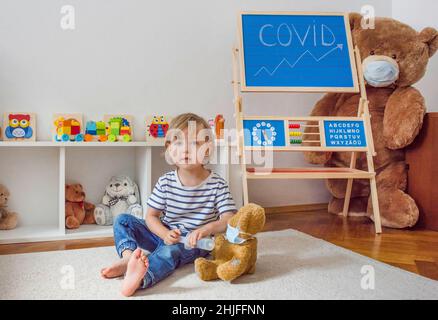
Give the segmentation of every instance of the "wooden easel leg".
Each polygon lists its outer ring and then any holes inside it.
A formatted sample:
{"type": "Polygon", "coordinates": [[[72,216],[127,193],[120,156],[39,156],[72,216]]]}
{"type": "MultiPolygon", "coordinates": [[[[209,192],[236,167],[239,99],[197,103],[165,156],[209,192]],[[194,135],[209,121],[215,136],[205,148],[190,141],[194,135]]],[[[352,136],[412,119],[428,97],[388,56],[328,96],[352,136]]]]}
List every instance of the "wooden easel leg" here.
{"type": "MultiPolygon", "coordinates": [[[[246,176],[246,172],[243,172],[242,171],[243,176],[242,176],[243,194],[243,204],[244,206],[248,204],[249,203],[248,190],[248,180],[246,176]]],[[[246,171],[246,164],[242,165],[242,170],[244,170],[246,171]]]]}
{"type": "Polygon", "coordinates": [[[347,185],[345,198],[344,203],[343,212],[343,216],[346,217],[348,216],[349,209],[351,197],[353,182],[355,180],[351,179],[348,179],[347,185]]]}
{"type": "Polygon", "coordinates": [[[374,217],[375,229],[377,234],[381,234],[382,233],[381,220],[379,207],[378,200],[378,195],[377,190],[376,179],[374,176],[371,180],[370,178],[370,184],[372,201],[373,213],[374,217]]]}
{"type": "Polygon", "coordinates": [[[243,116],[243,111],[242,98],[239,93],[238,63],[238,49],[234,47],[232,51],[233,71],[233,90],[235,110],[236,123],[237,135],[237,142],[238,146],[237,150],[238,156],[241,166],[242,183],[243,201],[243,205],[247,205],[249,203],[248,190],[248,185],[245,150],[244,149],[243,116]]]}

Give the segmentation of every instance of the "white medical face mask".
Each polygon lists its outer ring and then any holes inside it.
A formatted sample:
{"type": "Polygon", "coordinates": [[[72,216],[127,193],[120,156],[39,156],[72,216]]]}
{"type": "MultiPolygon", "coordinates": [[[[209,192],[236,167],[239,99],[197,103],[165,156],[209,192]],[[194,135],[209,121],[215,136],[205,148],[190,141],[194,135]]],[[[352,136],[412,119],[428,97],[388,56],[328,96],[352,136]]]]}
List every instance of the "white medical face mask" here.
{"type": "Polygon", "coordinates": [[[363,63],[364,77],[369,85],[379,88],[382,87],[387,87],[394,83],[398,80],[399,76],[399,68],[397,63],[393,60],[383,56],[381,57],[371,56],[365,59],[363,63]]]}
{"type": "Polygon", "coordinates": [[[253,236],[251,234],[243,232],[238,228],[240,227],[232,227],[232,226],[228,224],[227,226],[226,235],[226,239],[231,243],[237,244],[241,244],[249,240],[250,239],[244,239],[239,237],[239,234],[244,234],[253,236]]]}

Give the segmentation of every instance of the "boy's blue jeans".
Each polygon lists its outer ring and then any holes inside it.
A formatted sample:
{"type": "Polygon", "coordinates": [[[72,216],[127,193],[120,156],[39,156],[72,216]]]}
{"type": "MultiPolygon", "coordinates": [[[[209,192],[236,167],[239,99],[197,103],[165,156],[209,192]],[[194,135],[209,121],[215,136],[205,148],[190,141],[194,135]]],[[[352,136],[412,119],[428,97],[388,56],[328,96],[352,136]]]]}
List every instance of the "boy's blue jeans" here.
{"type": "Polygon", "coordinates": [[[163,240],[149,230],[144,220],[141,220],[129,214],[122,214],[116,217],[113,227],[115,244],[118,255],[122,258],[122,252],[126,250],[134,251],[138,247],[146,250],[152,253],[148,256],[149,262],[149,267],[142,283],[141,288],[147,288],[152,286],[172,274],[174,270],[180,266],[191,263],[198,257],[204,257],[208,255],[209,251],[197,249],[186,250],[183,244],[179,243],[174,245],[166,245],[163,240]]]}

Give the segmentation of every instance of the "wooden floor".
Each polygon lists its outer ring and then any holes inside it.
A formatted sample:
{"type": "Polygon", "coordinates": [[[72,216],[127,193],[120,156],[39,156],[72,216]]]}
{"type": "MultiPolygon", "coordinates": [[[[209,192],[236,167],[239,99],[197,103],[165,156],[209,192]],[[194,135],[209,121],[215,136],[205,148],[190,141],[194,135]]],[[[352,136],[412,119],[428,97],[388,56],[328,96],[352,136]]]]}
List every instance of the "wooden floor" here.
{"type": "MultiPolygon", "coordinates": [[[[422,230],[402,230],[384,229],[382,236],[375,235],[373,222],[366,218],[351,218],[346,219],[328,214],[321,206],[316,206],[310,211],[303,211],[304,209],[281,208],[268,210],[267,219],[264,231],[282,230],[291,228],[308,234],[372,258],[421,275],[438,281],[438,232],[422,230]]],[[[110,238],[90,240],[78,240],[7,245],[0,245],[0,254],[8,254],[84,248],[106,246],[112,246],[114,241],[110,238]]]]}

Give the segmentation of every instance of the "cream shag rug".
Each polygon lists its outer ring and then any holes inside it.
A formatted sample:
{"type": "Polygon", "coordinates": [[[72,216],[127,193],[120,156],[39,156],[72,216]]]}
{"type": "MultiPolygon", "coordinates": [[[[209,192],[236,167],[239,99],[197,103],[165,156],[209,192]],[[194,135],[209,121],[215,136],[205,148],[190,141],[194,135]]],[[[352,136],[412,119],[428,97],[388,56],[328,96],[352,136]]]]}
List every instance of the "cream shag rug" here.
{"type": "MultiPolygon", "coordinates": [[[[195,274],[193,265],[187,265],[179,269],[169,277],[152,288],[137,292],[133,299],[322,299],[438,299],[438,282],[399,269],[368,258],[294,230],[287,230],[279,232],[259,233],[259,256],[255,274],[243,276],[232,283],[219,281],[203,282],[195,274]],[[371,287],[373,283],[367,280],[362,272],[368,277],[374,272],[374,289],[363,289],[362,283],[371,287]]],[[[123,299],[119,292],[122,279],[105,280],[100,277],[99,270],[118,258],[113,247],[98,248],[0,256],[0,299],[123,299]]]]}

